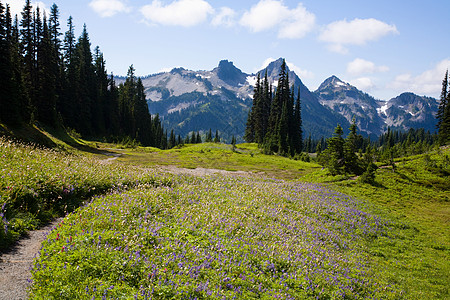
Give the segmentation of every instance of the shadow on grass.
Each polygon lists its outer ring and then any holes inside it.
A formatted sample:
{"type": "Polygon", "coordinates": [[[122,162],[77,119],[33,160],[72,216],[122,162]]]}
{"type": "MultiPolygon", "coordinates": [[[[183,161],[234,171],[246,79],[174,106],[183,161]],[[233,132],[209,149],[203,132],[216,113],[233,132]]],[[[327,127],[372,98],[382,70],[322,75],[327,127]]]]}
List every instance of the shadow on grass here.
{"type": "Polygon", "coordinates": [[[36,124],[35,126],[28,124],[8,125],[0,124],[0,136],[4,136],[7,138],[19,141],[25,143],[30,143],[39,145],[43,147],[52,149],[61,148],[61,145],[59,145],[52,140],[51,136],[61,141],[71,147],[80,151],[95,154],[112,155],[115,153],[104,149],[100,149],[81,143],[68,134],[66,130],[62,127],[54,128],[42,126],[36,124]]]}

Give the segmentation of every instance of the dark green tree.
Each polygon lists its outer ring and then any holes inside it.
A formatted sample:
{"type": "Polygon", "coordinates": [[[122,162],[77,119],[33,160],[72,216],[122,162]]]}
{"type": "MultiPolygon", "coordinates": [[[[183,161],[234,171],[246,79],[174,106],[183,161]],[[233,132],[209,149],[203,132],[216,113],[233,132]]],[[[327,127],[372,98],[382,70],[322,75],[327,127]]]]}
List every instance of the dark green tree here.
{"type": "Polygon", "coordinates": [[[343,131],[342,127],[338,124],[333,134],[333,137],[328,140],[329,161],[328,161],[327,165],[330,172],[333,175],[343,174],[345,170],[344,145],[343,131]]]}
{"type": "Polygon", "coordinates": [[[448,77],[448,71],[447,69],[444,79],[442,83],[442,89],[438,111],[436,115],[437,120],[437,124],[439,143],[442,145],[446,144],[450,138],[450,115],[449,117],[450,110],[449,106],[450,100],[450,94],[448,91],[448,84],[449,86],[448,77]]]}
{"type": "Polygon", "coordinates": [[[207,132],[206,136],[206,140],[204,141],[208,142],[212,142],[212,132],[210,127],[208,134],[207,132]]]}
{"type": "Polygon", "coordinates": [[[359,160],[356,153],[357,151],[357,139],[358,141],[357,128],[355,118],[353,118],[352,123],[349,129],[349,133],[344,143],[344,160],[345,172],[347,173],[360,174],[360,167],[359,160]]]}
{"type": "Polygon", "coordinates": [[[215,144],[216,143],[220,143],[220,139],[219,132],[217,129],[216,132],[214,139],[215,144]]]}

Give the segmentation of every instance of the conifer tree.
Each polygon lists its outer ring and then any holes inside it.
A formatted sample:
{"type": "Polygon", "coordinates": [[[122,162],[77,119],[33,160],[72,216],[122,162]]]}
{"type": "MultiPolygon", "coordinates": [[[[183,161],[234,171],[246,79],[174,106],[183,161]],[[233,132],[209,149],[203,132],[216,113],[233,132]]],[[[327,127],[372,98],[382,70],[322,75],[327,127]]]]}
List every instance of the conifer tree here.
{"type": "Polygon", "coordinates": [[[345,140],[344,145],[344,158],[345,172],[350,173],[359,174],[360,168],[358,158],[356,153],[357,151],[357,138],[358,140],[357,131],[357,127],[356,122],[354,117],[352,123],[349,129],[350,130],[349,134],[345,140]]]}
{"type": "Polygon", "coordinates": [[[171,128],[170,137],[168,141],[168,149],[170,149],[176,146],[177,144],[176,138],[174,132],[173,128],[172,130],[171,128]]]}
{"type": "Polygon", "coordinates": [[[206,140],[204,141],[208,142],[212,142],[212,132],[210,127],[209,131],[206,136],[206,140]]]}
{"type": "Polygon", "coordinates": [[[216,130],[216,133],[214,139],[214,143],[220,143],[220,138],[218,130],[216,130]]]}
{"type": "Polygon", "coordinates": [[[448,77],[448,71],[447,69],[444,79],[442,83],[442,90],[440,98],[440,102],[437,114],[436,115],[437,120],[437,124],[439,143],[442,145],[446,144],[450,138],[450,110],[449,106],[450,100],[450,94],[448,90],[448,84],[449,86],[448,77]]]}
{"type": "Polygon", "coordinates": [[[293,129],[292,134],[293,134],[292,147],[295,153],[301,153],[303,146],[303,136],[302,138],[303,133],[302,126],[301,109],[300,88],[299,86],[298,91],[297,101],[295,103],[294,114],[293,119],[294,117],[293,129]]]}
{"type": "Polygon", "coordinates": [[[342,127],[338,124],[333,134],[332,138],[328,139],[328,148],[330,156],[328,163],[328,168],[332,175],[344,174],[344,140],[342,136],[343,135],[343,131],[342,127]]]}

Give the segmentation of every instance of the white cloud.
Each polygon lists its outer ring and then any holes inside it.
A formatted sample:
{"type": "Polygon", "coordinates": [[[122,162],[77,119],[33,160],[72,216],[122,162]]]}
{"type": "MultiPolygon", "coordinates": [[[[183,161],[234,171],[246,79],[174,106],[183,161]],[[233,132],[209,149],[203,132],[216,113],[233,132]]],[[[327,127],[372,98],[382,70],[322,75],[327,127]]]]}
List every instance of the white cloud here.
{"type": "Polygon", "coordinates": [[[94,0],[89,3],[90,7],[98,14],[102,17],[111,17],[121,12],[129,12],[130,10],[122,1],[118,0],[94,0]]]}
{"type": "Polygon", "coordinates": [[[354,75],[367,74],[381,72],[385,72],[389,71],[389,67],[385,66],[376,66],[373,62],[365,60],[360,58],[356,58],[356,59],[349,63],[348,62],[347,68],[347,72],[354,75]]]}
{"type": "Polygon", "coordinates": [[[197,25],[203,22],[207,19],[208,15],[214,13],[214,10],[210,4],[203,0],[178,0],[164,6],[159,0],[155,0],[150,4],[142,7],[141,12],[144,16],[146,20],[156,24],[178,26],[189,27],[197,25]]]}
{"type": "Polygon", "coordinates": [[[365,92],[372,90],[375,86],[371,78],[367,77],[361,77],[350,81],[351,84],[361,90],[365,92]]]}
{"type": "Polygon", "coordinates": [[[314,78],[314,73],[310,71],[303,69],[297,66],[290,62],[286,62],[286,63],[290,70],[295,72],[301,79],[310,79],[314,78]]]}
{"type": "Polygon", "coordinates": [[[213,19],[211,23],[214,26],[219,26],[232,27],[235,23],[236,12],[232,9],[228,7],[222,7],[219,12],[213,19]]]}
{"type": "Polygon", "coordinates": [[[261,70],[264,70],[270,63],[276,60],[277,59],[275,59],[271,57],[270,57],[265,60],[264,61],[260,67],[256,70],[254,71],[257,72],[261,70]]]}
{"type": "Polygon", "coordinates": [[[401,74],[396,77],[392,83],[388,84],[388,88],[403,92],[407,91],[416,93],[417,94],[421,94],[430,95],[435,97],[439,97],[442,87],[442,81],[444,77],[446,70],[450,69],[450,58],[448,58],[443,60],[438,63],[431,69],[427,70],[420,74],[415,76],[410,73],[401,74]]]}
{"type": "MultiPolygon", "coordinates": [[[[19,21],[21,18],[21,12],[22,12],[25,5],[26,0],[5,0],[7,1],[2,1],[10,6],[10,8],[12,16],[16,15],[17,13],[19,21]]],[[[37,7],[41,8],[40,9],[41,13],[46,12],[47,14],[51,11],[50,10],[46,5],[46,4],[41,1],[30,1],[31,4],[34,10],[37,7]]]]}
{"type": "Polygon", "coordinates": [[[389,34],[397,34],[399,33],[395,25],[390,25],[375,19],[371,18],[369,19],[355,19],[349,22],[346,20],[336,21],[326,26],[322,31],[319,37],[319,40],[329,43],[329,49],[332,51],[345,54],[349,50],[344,46],[349,45],[364,45],[368,42],[377,40],[389,34]]]}
{"type": "Polygon", "coordinates": [[[304,37],[307,33],[311,31],[315,25],[315,15],[306,10],[300,2],[296,9],[290,9],[284,5],[283,1],[271,0],[262,0],[255,5],[250,10],[245,12],[240,21],[241,25],[248,28],[254,32],[259,32],[276,28],[278,31],[278,38],[295,39],[304,37]]]}

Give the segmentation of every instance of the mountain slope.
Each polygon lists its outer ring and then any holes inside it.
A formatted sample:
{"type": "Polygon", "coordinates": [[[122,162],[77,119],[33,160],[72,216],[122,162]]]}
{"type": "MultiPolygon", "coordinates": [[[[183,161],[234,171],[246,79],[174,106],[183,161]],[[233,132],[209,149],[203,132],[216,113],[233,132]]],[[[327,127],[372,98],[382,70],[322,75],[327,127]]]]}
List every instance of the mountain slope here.
{"type": "MultiPolygon", "coordinates": [[[[236,136],[239,142],[243,139],[248,112],[251,108],[253,91],[256,80],[256,74],[246,74],[227,60],[221,60],[217,67],[210,71],[193,71],[180,68],[176,68],[170,71],[142,77],[150,113],[160,115],[165,128],[183,136],[193,131],[207,132],[210,128],[214,131],[218,129],[223,139],[230,142],[232,134],[236,136]]],[[[300,87],[304,138],[311,134],[312,138],[330,137],[338,123],[346,130],[354,117],[360,131],[366,135],[377,136],[386,131],[388,126],[398,129],[418,128],[422,127],[433,132],[436,123],[435,116],[438,103],[436,99],[405,93],[388,101],[378,100],[334,76],[325,80],[316,91],[311,92],[296,74],[288,68],[289,79],[297,94],[297,88],[300,87]]],[[[283,59],[281,58],[270,63],[265,69],[258,72],[262,79],[267,71],[268,78],[274,89],[277,85],[280,69],[283,59]]],[[[115,78],[119,85],[125,78],[115,78]]]]}
{"type": "Polygon", "coordinates": [[[436,120],[435,115],[437,111],[438,103],[436,99],[428,97],[420,96],[410,93],[404,93],[395,98],[385,101],[377,100],[371,96],[359,90],[355,87],[342,81],[334,75],[325,80],[314,93],[318,98],[321,104],[328,107],[351,122],[354,117],[359,129],[369,135],[379,135],[386,131],[388,127],[406,130],[410,128],[424,128],[433,132],[435,129],[436,120]]]}

